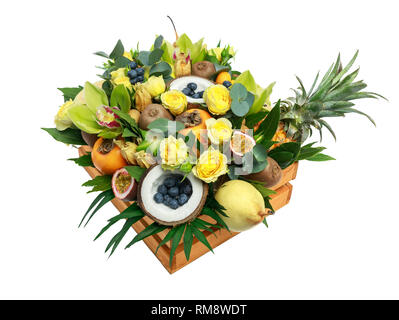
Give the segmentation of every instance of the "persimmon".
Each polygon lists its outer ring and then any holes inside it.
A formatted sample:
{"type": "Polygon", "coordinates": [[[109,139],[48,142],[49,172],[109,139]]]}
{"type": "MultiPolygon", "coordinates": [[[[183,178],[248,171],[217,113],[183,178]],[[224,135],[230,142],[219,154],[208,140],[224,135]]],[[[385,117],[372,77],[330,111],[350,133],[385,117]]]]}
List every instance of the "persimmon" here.
{"type": "Polygon", "coordinates": [[[92,161],[95,167],[102,173],[107,175],[111,175],[123,167],[127,166],[128,164],[122,155],[120,148],[111,140],[107,139],[99,138],[94,145],[91,154],[92,161]]]}
{"type": "Polygon", "coordinates": [[[190,109],[182,114],[176,117],[176,120],[181,122],[185,124],[186,128],[178,132],[184,135],[188,135],[190,131],[194,134],[201,143],[207,143],[207,138],[201,136],[201,130],[206,130],[206,120],[210,119],[211,115],[207,111],[200,109],[190,109]]]}

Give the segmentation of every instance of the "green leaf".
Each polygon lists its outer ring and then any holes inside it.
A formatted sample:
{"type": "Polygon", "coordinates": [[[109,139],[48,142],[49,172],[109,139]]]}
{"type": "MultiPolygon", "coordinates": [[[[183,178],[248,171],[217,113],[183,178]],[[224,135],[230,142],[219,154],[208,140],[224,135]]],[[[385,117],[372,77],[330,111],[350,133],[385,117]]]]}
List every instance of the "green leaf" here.
{"type": "Polygon", "coordinates": [[[138,59],[143,65],[147,66],[151,65],[149,63],[149,57],[151,52],[149,51],[140,51],[139,56],[138,54],[138,59]]]}
{"type": "Polygon", "coordinates": [[[248,128],[252,128],[256,125],[262,120],[266,117],[269,112],[267,111],[261,111],[259,112],[247,115],[245,119],[245,124],[248,128]]]}
{"type": "Polygon", "coordinates": [[[259,161],[265,161],[267,158],[267,150],[264,146],[260,144],[256,144],[252,151],[255,159],[259,161]]]}
{"type": "Polygon", "coordinates": [[[99,210],[101,208],[115,197],[112,190],[108,190],[101,193],[97,196],[93,202],[89,207],[82,219],[79,225],[79,227],[80,227],[86,217],[91,210],[95,207],[85,225],[86,226],[92,218],[99,210]]]}
{"type": "Polygon", "coordinates": [[[178,121],[171,121],[165,118],[160,118],[153,121],[148,125],[148,129],[153,130],[159,130],[163,132],[176,132],[180,131],[185,128],[184,124],[178,121]]]}
{"type": "Polygon", "coordinates": [[[83,90],[83,87],[81,86],[77,86],[79,87],[72,87],[58,88],[58,90],[59,90],[63,93],[64,101],[65,102],[71,99],[72,100],[74,100],[77,95],[83,90]]]}
{"type": "Polygon", "coordinates": [[[106,252],[112,247],[109,257],[113,254],[116,249],[126,234],[130,229],[133,224],[135,220],[135,218],[127,219],[121,230],[112,238],[105,251],[106,252]]]}
{"type": "Polygon", "coordinates": [[[113,65],[117,68],[126,68],[129,64],[131,61],[131,60],[124,56],[122,56],[115,59],[115,65],[113,65]]]}
{"type": "Polygon", "coordinates": [[[164,39],[162,35],[161,35],[157,37],[154,43],[154,48],[161,48],[164,39]]]}
{"type": "Polygon", "coordinates": [[[213,250],[211,246],[202,232],[197,228],[193,226],[191,227],[192,231],[196,238],[201,242],[213,253],[213,250]]]}
{"type": "Polygon", "coordinates": [[[148,60],[149,65],[152,65],[158,62],[161,58],[163,54],[163,50],[159,48],[155,48],[150,54],[148,60]]]}
{"type": "Polygon", "coordinates": [[[120,108],[122,112],[127,113],[129,112],[131,105],[131,101],[130,96],[128,91],[124,85],[117,85],[113,90],[111,96],[111,107],[118,107],[120,108]]]}
{"type": "Polygon", "coordinates": [[[202,215],[206,215],[212,218],[220,225],[229,231],[230,231],[227,225],[224,221],[225,220],[221,219],[219,215],[213,210],[207,207],[204,207],[201,213],[202,215]]]}
{"type": "Polygon", "coordinates": [[[241,102],[237,100],[233,100],[231,104],[231,109],[234,114],[239,117],[241,117],[245,116],[248,112],[250,107],[246,101],[241,101],[241,102]]]}
{"type": "Polygon", "coordinates": [[[261,135],[263,140],[271,140],[275,134],[279,125],[280,119],[280,99],[269,113],[266,118],[260,125],[256,135],[261,135]]]}
{"type": "Polygon", "coordinates": [[[84,91],[85,89],[85,97],[88,108],[94,113],[96,113],[98,107],[103,105],[107,106],[108,104],[108,98],[105,92],[100,88],[94,85],[89,82],[87,82],[86,81],[84,91]]]}
{"type": "Polygon", "coordinates": [[[109,56],[110,58],[115,60],[117,58],[123,56],[124,52],[124,47],[121,41],[122,40],[118,40],[118,41],[113,50],[109,56]]]}
{"type": "Polygon", "coordinates": [[[78,158],[73,158],[67,160],[73,161],[78,165],[84,167],[94,167],[91,157],[91,153],[85,154],[78,158]]]}
{"type": "Polygon", "coordinates": [[[182,224],[174,228],[176,228],[177,229],[173,236],[171,240],[171,245],[169,263],[170,268],[172,265],[174,255],[176,250],[183,235],[183,233],[185,229],[185,224],[182,224]]]}
{"type": "Polygon", "coordinates": [[[191,230],[190,224],[187,224],[185,230],[183,244],[184,242],[184,249],[186,260],[189,261],[192,247],[193,239],[193,234],[191,230]]]}
{"type": "Polygon", "coordinates": [[[102,51],[98,51],[98,52],[93,53],[98,56],[104,57],[105,58],[109,58],[109,55],[102,51]]]}
{"type": "Polygon", "coordinates": [[[274,149],[269,152],[269,156],[271,157],[278,162],[281,168],[284,169],[286,168],[296,161],[300,152],[300,143],[298,142],[288,142],[290,143],[285,143],[274,149]]]}
{"type": "Polygon", "coordinates": [[[170,228],[170,230],[165,237],[160,243],[156,249],[155,253],[156,255],[158,251],[160,247],[161,247],[169,241],[170,241],[176,232],[177,230],[177,228],[170,228]]]}
{"type": "Polygon", "coordinates": [[[128,166],[124,168],[128,171],[128,172],[130,176],[134,178],[137,182],[140,182],[140,180],[143,174],[145,173],[146,169],[138,166],[128,166]]]}
{"type": "Polygon", "coordinates": [[[95,238],[94,241],[96,240],[106,231],[113,225],[117,222],[123,219],[130,219],[130,221],[132,225],[144,217],[144,213],[141,210],[136,203],[134,203],[131,205],[121,213],[114,217],[108,220],[109,223],[105,226],[95,238]]]}
{"type": "Polygon", "coordinates": [[[263,221],[263,222],[267,228],[269,227],[267,222],[265,217],[263,221]]]}
{"type": "Polygon", "coordinates": [[[240,83],[235,83],[232,87],[230,93],[231,98],[234,100],[241,100],[246,98],[248,92],[244,85],[243,85],[240,83]]]}
{"type": "Polygon", "coordinates": [[[55,140],[68,144],[77,145],[86,145],[86,143],[83,139],[80,130],[73,129],[69,128],[65,130],[61,131],[60,131],[55,128],[40,128],[50,134],[55,140]]]}
{"type": "Polygon", "coordinates": [[[336,159],[330,156],[320,153],[318,154],[317,154],[312,157],[306,159],[306,160],[313,161],[325,161],[336,160],[336,159]]]}
{"type": "Polygon", "coordinates": [[[235,81],[235,84],[240,84],[244,85],[247,90],[254,93],[256,92],[257,86],[255,81],[249,70],[245,71],[238,76],[235,81]]]}
{"type": "Polygon", "coordinates": [[[301,149],[298,157],[297,160],[303,160],[312,157],[317,154],[322,152],[322,151],[326,149],[327,148],[321,147],[314,148],[308,147],[304,148],[303,146],[301,149]]]}
{"type": "Polygon", "coordinates": [[[143,231],[137,234],[133,239],[125,248],[126,249],[130,247],[134,244],[148,237],[158,233],[168,228],[167,226],[163,226],[158,224],[159,223],[154,222],[143,230],[143,231]]]}
{"type": "Polygon", "coordinates": [[[157,76],[161,75],[165,78],[169,76],[172,72],[172,68],[171,67],[167,62],[162,61],[158,63],[153,65],[150,69],[149,74],[150,76],[154,75],[157,76]]]}
{"type": "Polygon", "coordinates": [[[104,191],[112,189],[112,175],[101,175],[103,176],[98,176],[93,179],[86,182],[82,184],[82,186],[89,187],[93,187],[93,189],[89,191],[88,192],[88,193],[100,191],[104,191]]]}
{"type": "Polygon", "coordinates": [[[261,95],[256,95],[255,100],[249,112],[249,114],[256,114],[261,111],[265,103],[270,103],[270,96],[272,92],[275,82],[272,83],[259,94],[261,95]]]}

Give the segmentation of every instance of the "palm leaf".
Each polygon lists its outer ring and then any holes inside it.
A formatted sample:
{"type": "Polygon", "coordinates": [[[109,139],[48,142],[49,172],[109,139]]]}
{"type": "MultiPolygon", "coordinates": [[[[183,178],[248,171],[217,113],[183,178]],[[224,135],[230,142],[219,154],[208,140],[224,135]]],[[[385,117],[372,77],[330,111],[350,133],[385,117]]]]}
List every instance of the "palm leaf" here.
{"type": "Polygon", "coordinates": [[[185,228],[185,224],[183,224],[176,227],[176,231],[173,236],[171,241],[171,245],[169,263],[170,268],[172,265],[174,255],[177,248],[183,235],[185,228]]]}
{"type": "Polygon", "coordinates": [[[107,202],[111,201],[114,197],[113,191],[111,190],[106,190],[99,194],[94,200],[84,215],[79,225],[79,227],[81,226],[86,217],[92,209],[96,206],[86,223],[85,227],[99,209],[104,206],[107,202]]]}
{"type": "Polygon", "coordinates": [[[167,226],[159,225],[159,224],[155,222],[145,228],[142,232],[138,233],[133,239],[125,248],[126,249],[130,247],[137,242],[138,242],[148,237],[158,233],[168,228],[167,226]]]}
{"type": "Polygon", "coordinates": [[[184,251],[186,259],[188,262],[190,257],[193,240],[193,233],[192,233],[190,224],[187,224],[186,227],[184,235],[183,244],[184,242],[184,251]]]}

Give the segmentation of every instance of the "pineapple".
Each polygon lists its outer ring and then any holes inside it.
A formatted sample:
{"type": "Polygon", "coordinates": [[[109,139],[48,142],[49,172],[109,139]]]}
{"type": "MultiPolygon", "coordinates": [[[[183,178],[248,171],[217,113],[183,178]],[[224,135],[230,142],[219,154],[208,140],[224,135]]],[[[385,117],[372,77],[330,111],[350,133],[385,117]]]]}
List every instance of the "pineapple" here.
{"type": "Polygon", "coordinates": [[[367,98],[385,98],[378,94],[372,92],[362,91],[368,86],[362,81],[358,81],[354,82],[359,72],[359,68],[351,73],[346,75],[357,58],[358,50],[354,56],[345,68],[342,68],[341,60],[339,54],[336,61],[327,72],[317,87],[316,86],[319,76],[319,72],[317,75],[310,90],[307,93],[300,78],[296,77],[300,86],[297,90],[293,89],[295,96],[281,102],[281,122],[273,141],[286,142],[293,141],[304,142],[308,137],[312,135],[312,128],[317,129],[322,139],[322,128],[326,127],[336,140],[335,134],[331,127],[324,118],[333,117],[343,117],[347,113],[357,113],[365,116],[375,125],[373,119],[365,113],[353,108],[354,104],[352,100],[367,98]]]}

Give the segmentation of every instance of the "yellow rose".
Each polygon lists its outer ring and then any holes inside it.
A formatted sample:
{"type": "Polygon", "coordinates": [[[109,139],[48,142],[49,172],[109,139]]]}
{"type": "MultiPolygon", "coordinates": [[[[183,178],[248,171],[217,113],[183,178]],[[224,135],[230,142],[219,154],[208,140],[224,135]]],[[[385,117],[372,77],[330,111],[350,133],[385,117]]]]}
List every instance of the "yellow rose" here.
{"type": "Polygon", "coordinates": [[[70,99],[61,106],[55,117],[55,123],[57,130],[63,131],[72,126],[73,124],[71,120],[68,115],[68,109],[74,104],[72,99],[70,99]]]}
{"type": "Polygon", "coordinates": [[[181,138],[177,139],[173,136],[169,136],[168,138],[163,139],[160,145],[160,154],[162,161],[162,167],[165,169],[170,169],[172,170],[177,168],[187,160],[188,154],[188,148],[183,139],[181,138]]]}
{"type": "Polygon", "coordinates": [[[214,85],[207,88],[204,93],[203,97],[207,105],[208,109],[212,114],[219,115],[224,115],[230,109],[231,105],[231,99],[229,90],[225,86],[221,85],[214,85]]]}
{"type": "Polygon", "coordinates": [[[207,183],[215,182],[219,176],[226,174],[228,172],[227,161],[227,157],[218,150],[216,150],[211,147],[206,152],[202,153],[196,164],[192,170],[193,174],[198,178],[207,183]]]}
{"type": "Polygon", "coordinates": [[[126,52],[126,50],[123,55],[125,57],[132,61],[133,61],[133,59],[130,52],[126,52]]]}
{"type": "Polygon", "coordinates": [[[165,92],[166,86],[162,76],[157,77],[155,76],[151,76],[145,84],[145,87],[152,97],[156,97],[161,94],[165,92]]]}
{"type": "Polygon", "coordinates": [[[223,142],[229,141],[231,138],[233,130],[232,129],[232,124],[228,119],[224,118],[214,119],[215,118],[211,118],[207,120],[206,119],[205,125],[206,123],[208,138],[210,139],[211,143],[216,145],[223,144],[223,142]]]}
{"type": "Polygon", "coordinates": [[[178,115],[182,113],[186,110],[187,104],[187,99],[186,95],[181,92],[177,90],[171,90],[166,92],[161,95],[161,100],[164,107],[170,110],[173,115],[178,115]]]}
{"type": "Polygon", "coordinates": [[[127,88],[130,89],[132,89],[132,85],[131,85],[129,77],[127,76],[126,69],[124,68],[120,68],[115,71],[112,71],[111,74],[111,80],[115,86],[122,84],[123,85],[127,88]]]}

